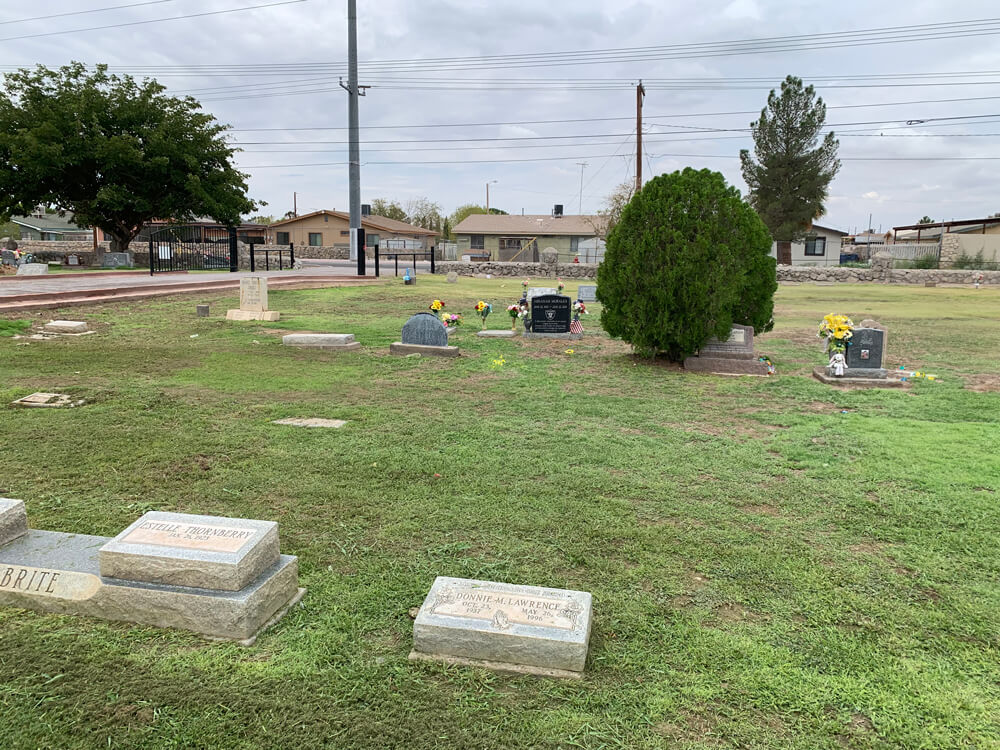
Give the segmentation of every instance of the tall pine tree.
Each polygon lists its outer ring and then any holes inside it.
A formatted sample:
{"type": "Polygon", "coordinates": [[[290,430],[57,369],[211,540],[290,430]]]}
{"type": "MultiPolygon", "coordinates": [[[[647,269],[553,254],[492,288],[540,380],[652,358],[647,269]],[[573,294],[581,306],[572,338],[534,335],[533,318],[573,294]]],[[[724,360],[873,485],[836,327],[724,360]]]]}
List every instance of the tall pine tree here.
{"type": "Polygon", "coordinates": [[[772,89],[759,120],[751,124],[754,141],[753,158],[748,150],[741,150],[740,155],[743,176],[749,188],[749,202],[761,217],[777,244],[777,259],[779,264],[791,264],[791,243],[802,239],[810,230],[813,220],[823,215],[829,184],[840,168],[837,152],[839,144],[832,132],[826,134],[820,143],[820,133],[825,124],[826,108],[822,98],[817,98],[812,86],[804,87],[801,79],[789,75],[781,85],[780,96],[772,89]]]}

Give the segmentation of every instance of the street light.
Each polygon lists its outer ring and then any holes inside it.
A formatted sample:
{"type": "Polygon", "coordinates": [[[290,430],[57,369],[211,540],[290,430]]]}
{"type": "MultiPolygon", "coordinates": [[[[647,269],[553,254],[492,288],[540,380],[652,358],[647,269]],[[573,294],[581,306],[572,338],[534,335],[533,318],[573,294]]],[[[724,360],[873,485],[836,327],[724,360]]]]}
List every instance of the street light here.
{"type": "Polygon", "coordinates": [[[486,183],[486,213],[489,214],[489,188],[490,184],[497,184],[499,180],[493,180],[486,183]]]}

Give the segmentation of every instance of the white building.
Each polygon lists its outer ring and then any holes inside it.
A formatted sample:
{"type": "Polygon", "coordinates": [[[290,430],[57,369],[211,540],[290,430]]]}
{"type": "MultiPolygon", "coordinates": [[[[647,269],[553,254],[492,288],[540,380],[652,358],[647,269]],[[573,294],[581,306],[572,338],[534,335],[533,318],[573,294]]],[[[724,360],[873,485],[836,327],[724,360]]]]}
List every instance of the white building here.
{"type": "MultiPolygon", "coordinates": [[[[792,243],[792,265],[806,266],[839,265],[840,261],[841,238],[847,236],[846,232],[814,224],[804,241],[792,243]]],[[[771,256],[777,258],[777,243],[772,243],[771,256]]]]}

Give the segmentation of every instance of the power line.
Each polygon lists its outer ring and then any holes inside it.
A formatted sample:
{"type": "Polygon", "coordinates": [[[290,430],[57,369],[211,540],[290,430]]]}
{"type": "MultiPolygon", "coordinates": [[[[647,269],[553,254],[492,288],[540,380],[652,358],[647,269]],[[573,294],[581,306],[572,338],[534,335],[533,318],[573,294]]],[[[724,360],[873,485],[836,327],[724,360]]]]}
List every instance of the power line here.
{"type": "MultiPolygon", "coordinates": [[[[635,116],[619,117],[583,118],[513,121],[500,121],[469,123],[403,124],[393,125],[371,125],[363,127],[362,130],[377,130],[386,129],[405,130],[412,129],[474,127],[490,127],[510,125],[525,125],[558,124],[587,122],[633,121],[635,116]]],[[[951,103],[992,100],[1000,100],[1000,96],[929,99],[868,104],[827,105],[827,110],[834,109],[878,108],[918,104],[951,103]]],[[[693,117],[714,117],[744,115],[760,115],[760,109],[736,111],[685,113],[676,113],[656,115],[644,115],[644,119],[649,120],[670,119],[693,117]]],[[[348,130],[343,126],[319,126],[315,127],[271,127],[231,128],[230,132],[317,131],[331,131],[348,130]]]]}
{"type": "Polygon", "coordinates": [[[155,5],[170,2],[174,2],[177,0],[147,0],[144,2],[139,2],[122,5],[86,10],[73,11],[16,20],[8,20],[0,21],[3,25],[7,25],[79,15],[144,6],[155,5]]]}
{"type": "Polygon", "coordinates": [[[149,24],[170,21],[218,15],[249,10],[259,9],[306,2],[309,0],[281,0],[276,2],[252,6],[246,6],[222,10],[183,15],[172,17],[113,24],[95,27],[19,35],[14,37],[0,38],[0,42],[7,41],[21,40],[73,33],[78,33],[149,24]]]}

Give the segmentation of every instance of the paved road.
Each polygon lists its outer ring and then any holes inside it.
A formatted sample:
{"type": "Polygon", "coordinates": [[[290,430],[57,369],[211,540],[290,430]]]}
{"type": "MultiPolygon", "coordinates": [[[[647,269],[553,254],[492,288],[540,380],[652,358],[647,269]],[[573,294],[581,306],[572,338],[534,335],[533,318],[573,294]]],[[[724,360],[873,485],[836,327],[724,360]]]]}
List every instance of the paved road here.
{"type": "MultiPolygon", "coordinates": [[[[72,273],[59,273],[38,277],[25,277],[7,276],[0,279],[0,298],[29,294],[66,293],[80,291],[179,284],[191,285],[223,281],[232,281],[251,275],[247,272],[231,273],[226,272],[212,273],[164,273],[151,276],[147,274],[139,275],[124,273],[95,276],[72,273]]],[[[353,276],[357,274],[357,266],[347,261],[311,261],[303,269],[294,271],[259,271],[252,275],[283,278],[336,275],[353,276]]],[[[374,269],[370,266],[367,272],[371,278],[374,274],[374,269]]],[[[392,275],[391,268],[388,275],[392,275]]]]}

